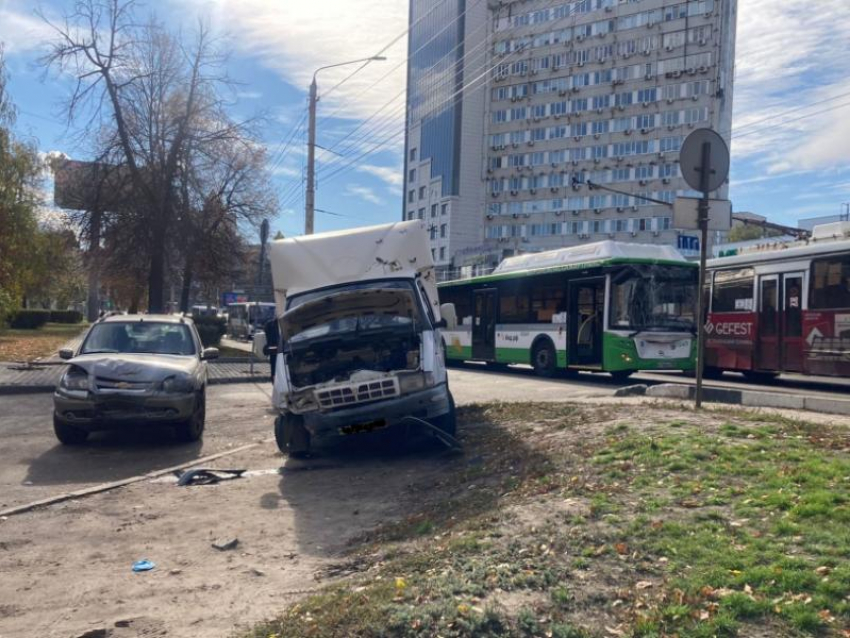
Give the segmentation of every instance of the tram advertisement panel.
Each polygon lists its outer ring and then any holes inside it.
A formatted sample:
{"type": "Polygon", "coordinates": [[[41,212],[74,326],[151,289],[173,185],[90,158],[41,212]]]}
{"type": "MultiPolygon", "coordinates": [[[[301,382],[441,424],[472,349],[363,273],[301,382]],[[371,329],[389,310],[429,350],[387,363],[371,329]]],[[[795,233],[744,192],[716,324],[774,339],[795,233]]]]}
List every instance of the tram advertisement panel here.
{"type": "Polygon", "coordinates": [[[840,310],[838,311],[805,311],[803,318],[803,333],[805,341],[805,371],[810,374],[850,376],[850,310],[840,310]]]}
{"type": "Polygon", "coordinates": [[[710,314],[705,327],[706,333],[706,363],[710,366],[727,369],[748,370],[752,369],[752,362],[755,337],[757,330],[757,314],[753,312],[735,312],[733,313],[714,313],[710,314]]]}

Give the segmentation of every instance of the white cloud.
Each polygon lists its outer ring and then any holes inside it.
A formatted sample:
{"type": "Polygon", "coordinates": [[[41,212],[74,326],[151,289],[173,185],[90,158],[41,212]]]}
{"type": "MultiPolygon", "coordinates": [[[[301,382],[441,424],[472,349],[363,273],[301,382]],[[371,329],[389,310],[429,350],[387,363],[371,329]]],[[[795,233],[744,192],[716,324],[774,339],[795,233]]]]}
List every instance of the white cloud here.
{"type": "Polygon", "coordinates": [[[345,195],[347,195],[361,198],[365,201],[377,205],[383,205],[384,202],[371,188],[360,186],[353,184],[348,184],[345,191],[345,195]]]}
{"type": "Polygon", "coordinates": [[[0,0],[0,41],[4,46],[6,52],[11,54],[20,53],[37,49],[41,47],[44,41],[52,36],[52,29],[33,12],[33,3],[25,2],[18,0],[0,0]]]}
{"type": "Polygon", "coordinates": [[[753,160],[765,173],[780,175],[805,169],[815,169],[849,163],[848,156],[840,151],[850,145],[850,106],[799,119],[850,101],[847,97],[776,117],[790,110],[809,105],[850,92],[850,14],[846,0],[822,0],[815,5],[771,0],[742,0],[739,4],[736,59],[735,116],[733,135],[733,153],[736,158],[753,160]]]}
{"type": "MultiPolygon", "coordinates": [[[[408,0],[322,0],[318,2],[285,2],[285,10],[278,0],[191,0],[200,12],[211,17],[216,27],[231,34],[233,46],[242,53],[254,55],[267,67],[275,71],[287,82],[306,91],[315,70],[322,66],[340,63],[373,55],[407,28],[408,0]]],[[[389,59],[384,62],[374,62],[337,90],[328,93],[334,85],[356,69],[358,64],[320,71],[318,78],[320,102],[319,117],[326,116],[337,109],[342,109],[338,116],[354,119],[367,117],[405,87],[406,69],[404,64],[392,69],[407,57],[406,37],[401,39],[383,54],[389,59]],[[371,84],[392,70],[390,76],[375,87],[363,93],[371,84]]],[[[403,124],[404,116],[403,112],[393,115],[399,125],[403,124]]],[[[172,4],[181,7],[181,13],[185,14],[185,3],[172,0],[172,4]]]]}
{"type": "Polygon", "coordinates": [[[241,99],[252,100],[260,99],[263,97],[263,93],[258,91],[253,91],[247,90],[245,91],[238,91],[236,94],[237,98],[241,99]]]}
{"type": "Polygon", "coordinates": [[[401,168],[392,168],[367,164],[359,164],[355,166],[357,171],[367,173],[379,178],[391,186],[401,186],[403,183],[403,174],[401,168]]]}

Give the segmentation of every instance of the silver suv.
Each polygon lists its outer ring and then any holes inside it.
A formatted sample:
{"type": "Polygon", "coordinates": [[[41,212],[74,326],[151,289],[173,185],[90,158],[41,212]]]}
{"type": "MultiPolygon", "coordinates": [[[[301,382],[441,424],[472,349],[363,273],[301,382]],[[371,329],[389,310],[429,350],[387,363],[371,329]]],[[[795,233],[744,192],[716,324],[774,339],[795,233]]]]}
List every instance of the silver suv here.
{"type": "Polygon", "coordinates": [[[218,350],[214,348],[203,349],[197,330],[190,318],[164,315],[118,315],[105,318],[92,325],[77,350],[62,350],[59,355],[69,363],[54,394],[54,430],[58,440],[67,445],[83,443],[91,431],[120,428],[131,422],[159,422],[173,425],[180,441],[196,441],[202,437],[205,420],[205,390],[207,382],[207,360],[218,358],[218,350]]]}

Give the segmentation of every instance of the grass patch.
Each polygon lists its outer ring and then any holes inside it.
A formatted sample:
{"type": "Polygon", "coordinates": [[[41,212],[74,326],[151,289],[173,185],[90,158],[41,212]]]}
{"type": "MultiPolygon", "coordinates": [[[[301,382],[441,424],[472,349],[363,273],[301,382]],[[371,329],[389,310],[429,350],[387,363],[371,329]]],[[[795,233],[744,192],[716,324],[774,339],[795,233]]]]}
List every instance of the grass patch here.
{"type": "Polygon", "coordinates": [[[77,336],[86,328],[86,324],[69,324],[49,323],[36,330],[8,329],[0,330],[0,361],[28,361],[53,355],[66,343],[77,336]]]}
{"type": "Polygon", "coordinates": [[[272,622],[256,626],[244,636],[253,638],[326,636],[391,637],[509,637],[552,636],[566,638],[608,635],[693,638],[750,635],[757,627],[761,636],[850,635],[850,470],[845,431],[745,413],[673,413],[663,408],[647,408],[637,417],[631,408],[512,404],[466,408],[460,411],[466,456],[434,484],[414,486],[411,515],[362,539],[353,552],[372,557],[369,570],[290,607],[272,622]]]}

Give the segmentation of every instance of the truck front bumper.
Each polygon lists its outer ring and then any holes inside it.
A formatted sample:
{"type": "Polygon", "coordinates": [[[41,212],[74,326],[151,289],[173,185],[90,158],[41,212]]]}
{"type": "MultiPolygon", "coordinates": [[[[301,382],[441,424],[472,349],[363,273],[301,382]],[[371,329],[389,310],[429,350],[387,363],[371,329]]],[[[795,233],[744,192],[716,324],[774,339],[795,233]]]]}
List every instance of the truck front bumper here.
{"type": "Polygon", "coordinates": [[[358,406],[326,412],[309,412],[302,415],[304,425],[313,437],[320,437],[334,435],[344,435],[374,430],[398,425],[408,417],[413,417],[427,421],[444,415],[450,411],[448,384],[444,383],[430,388],[391,399],[387,399],[358,406]]]}

